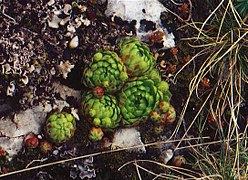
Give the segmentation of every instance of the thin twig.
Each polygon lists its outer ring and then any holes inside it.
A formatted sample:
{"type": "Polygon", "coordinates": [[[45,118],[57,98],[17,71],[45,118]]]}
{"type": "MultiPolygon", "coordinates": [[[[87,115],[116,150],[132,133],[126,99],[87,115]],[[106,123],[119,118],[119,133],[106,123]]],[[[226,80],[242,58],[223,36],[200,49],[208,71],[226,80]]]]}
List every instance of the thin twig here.
{"type": "Polygon", "coordinates": [[[29,163],[27,164],[25,168],[27,168],[31,165],[36,162],[44,162],[48,160],[48,158],[46,158],[42,159],[33,160],[29,163]]]}

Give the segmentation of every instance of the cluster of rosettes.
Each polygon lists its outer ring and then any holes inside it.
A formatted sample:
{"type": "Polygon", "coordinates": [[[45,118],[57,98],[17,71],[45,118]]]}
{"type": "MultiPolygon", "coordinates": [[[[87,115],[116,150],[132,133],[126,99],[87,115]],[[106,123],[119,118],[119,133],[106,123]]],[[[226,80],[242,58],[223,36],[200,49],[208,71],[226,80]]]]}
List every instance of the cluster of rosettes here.
{"type": "Polygon", "coordinates": [[[108,129],[112,129],[120,125],[129,126],[136,125],[150,118],[159,124],[165,124],[172,123],[175,119],[176,114],[174,109],[170,104],[171,93],[169,91],[169,86],[167,82],[161,80],[159,72],[155,67],[156,61],[148,47],[143,43],[134,38],[125,38],[120,43],[120,58],[115,52],[109,51],[98,51],[93,57],[92,63],[85,69],[84,73],[83,82],[89,89],[89,91],[82,95],[81,109],[82,115],[88,118],[93,127],[90,132],[90,139],[95,141],[101,139],[103,135],[103,131],[99,128],[108,129]]]}

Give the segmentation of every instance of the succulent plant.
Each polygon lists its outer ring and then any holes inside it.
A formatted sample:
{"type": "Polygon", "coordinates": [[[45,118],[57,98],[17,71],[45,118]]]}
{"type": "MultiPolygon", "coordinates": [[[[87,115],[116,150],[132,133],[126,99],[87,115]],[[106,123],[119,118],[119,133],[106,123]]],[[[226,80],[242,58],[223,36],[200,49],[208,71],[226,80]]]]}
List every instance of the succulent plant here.
{"type": "Polygon", "coordinates": [[[58,144],[63,143],[70,139],[74,134],[76,128],[76,124],[75,119],[71,114],[64,112],[56,112],[54,113],[48,117],[47,122],[45,128],[46,133],[49,138],[53,143],[58,144]]]}
{"type": "Polygon", "coordinates": [[[24,138],[24,143],[27,148],[31,149],[35,149],[39,144],[39,140],[37,136],[38,135],[33,134],[35,133],[30,132],[26,134],[24,138]]]}
{"type": "Polygon", "coordinates": [[[182,155],[178,155],[174,157],[173,156],[172,163],[172,164],[176,166],[176,167],[180,167],[188,162],[186,160],[182,155]]]}
{"type": "Polygon", "coordinates": [[[119,125],[121,120],[123,125],[127,126],[135,125],[145,121],[150,117],[160,128],[161,131],[165,123],[172,123],[175,119],[175,111],[169,102],[172,96],[170,92],[168,83],[162,80],[159,71],[155,67],[156,62],[155,59],[147,46],[143,43],[134,38],[126,38],[120,42],[121,58],[114,52],[110,51],[98,51],[93,57],[93,62],[85,69],[83,82],[90,90],[86,92],[82,97],[81,108],[82,115],[86,117],[91,123],[92,127],[90,131],[89,138],[94,141],[102,139],[103,134],[102,130],[115,128],[119,125]]]}
{"type": "Polygon", "coordinates": [[[113,92],[118,90],[121,88],[128,78],[127,72],[125,67],[116,53],[111,51],[98,51],[93,57],[93,61],[88,68],[85,69],[84,74],[84,80],[83,78],[84,84],[88,87],[93,88],[97,86],[104,88],[106,92],[113,92]]]}
{"type": "Polygon", "coordinates": [[[120,109],[117,103],[117,101],[115,97],[110,95],[105,95],[100,98],[100,99],[96,97],[90,92],[83,98],[82,103],[82,113],[86,116],[88,116],[91,121],[92,124],[99,127],[105,128],[109,128],[111,129],[117,127],[119,124],[121,116],[120,113],[120,109]]]}
{"type": "Polygon", "coordinates": [[[154,68],[146,74],[144,75],[146,76],[153,80],[155,83],[156,84],[160,83],[162,81],[161,78],[159,71],[157,68],[154,68]]]}
{"type": "Polygon", "coordinates": [[[152,70],[155,66],[155,59],[147,46],[143,43],[139,41],[135,38],[125,38],[127,39],[123,39],[120,43],[121,55],[122,60],[125,65],[127,69],[128,74],[131,76],[140,76],[145,74],[152,70]]]}
{"type": "Polygon", "coordinates": [[[158,88],[163,94],[163,100],[167,101],[171,101],[170,100],[172,96],[171,92],[169,90],[169,86],[167,82],[166,81],[162,81],[158,84],[158,88]]]}
{"type": "Polygon", "coordinates": [[[132,81],[127,82],[125,86],[123,88],[119,95],[119,103],[121,111],[123,117],[123,121],[124,125],[130,125],[145,121],[146,121],[149,116],[151,111],[155,109],[160,101],[161,101],[163,97],[163,93],[156,87],[154,81],[151,79],[147,77],[141,77],[143,78],[138,78],[132,81]]]}
{"type": "Polygon", "coordinates": [[[49,142],[45,140],[43,140],[40,144],[40,151],[44,154],[46,154],[52,151],[53,147],[53,145],[49,142]]]}
{"type": "Polygon", "coordinates": [[[160,101],[158,105],[159,109],[162,113],[165,113],[169,110],[170,104],[168,101],[163,100],[161,101],[160,101]]]}
{"type": "Polygon", "coordinates": [[[163,124],[170,124],[174,122],[176,117],[176,112],[173,106],[169,105],[168,108],[168,109],[165,113],[161,114],[161,118],[160,123],[163,124]]]}
{"type": "Polygon", "coordinates": [[[150,118],[154,121],[157,122],[155,121],[160,121],[161,117],[161,114],[159,110],[152,110],[150,114],[150,118]]]}
{"type": "Polygon", "coordinates": [[[150,115],[150,119],[156,123],[160,126],[164,126],[166,124],[171,124],[175,121],[176,117],[176,112],[174,108],[168,101],[163,100],[161,101],[160,101],[157,108],[152,111],[151,111],[150,115]]]}
{"type": "Polygon", "coordinates": [[[162,135],[162,134],[164,131],[165,127],[162,125],[157,125],[155,126],[154,127],[154,131],[155,135],[162,135]]]}
{"type": "Polygon", "coordinates": [[[170,100],[172,95],[169,90],[169,86],[167,82],[162,80],[160,76],[160,74],[158,70],[158,69],[155,68],[153,69],[144,76],[153,80],[155,85],[163,94],[163,100],[168,101],[170,100]]]}
{"type": "Polygon", "coordinates": [[[28,138],[25,140],[25,144],[27,147],[28,148],[33,149],[37,147],[38,147],[39,143],[39,141],[37,137],[35,136],[28,138]]]}
{"type": "Polygon", "coordinates": [[[93,89],[93,93],[95,97],[100,98],[104,95],[104,89],[98,86],[93,89]]]}
{"type": "Polygon", "coordinates": [[[2,147],[0,145],[0,158],[4,158],[8,156],[8,152],[2,147]]]}
{"type": "Polygon", "coordinates": [[[93,141],[97,141],[101,140],[104,134],[101,128],[99,127],[93,127],[90,129],[89,138],[90,139],[93,141]]]}

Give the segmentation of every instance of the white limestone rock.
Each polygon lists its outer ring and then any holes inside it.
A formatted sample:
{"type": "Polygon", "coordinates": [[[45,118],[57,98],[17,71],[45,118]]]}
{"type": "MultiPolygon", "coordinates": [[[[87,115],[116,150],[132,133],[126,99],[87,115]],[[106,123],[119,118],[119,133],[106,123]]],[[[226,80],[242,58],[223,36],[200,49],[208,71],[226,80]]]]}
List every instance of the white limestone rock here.
{"type": "Polygon", "coordinates": [[[147,40],[147,38],[152,32],[144,32],[141,27],[140,22],[143,19],[154,22],[156,25],[156,29],[154,32],[158,30],[162,30],[164,33],[163,42],[164,48],[170,48],[175,46],[174,37],[173,33],[168,33],[168,31],[162,25],[160,17],[162,12],[163,12],[167,11],[165,7],[157,0],[137,0],[133,1],[129,0],[108,0],[107,8],[105,12],[106,16],[117,16],[125,20],[129,21],[136,20],[137,22],[136,29],[137,27],[137,38],[143,41],[147,40]]]}
{"type": "Polygon", "coordinates": [[[113,137],[111,145],[112,149],[121,148],[128,148],[136,146],[138,146],[140,147],[128,149],[127,151],[132,151],[142,153],[146,153],[146,150],[144,144],[141,139],[140,132],[135,128],[125,128],[117,130],[114,134],[114,137],[113,137]]]}
{"type": "Polygon", "coordinates": [[[31,133],[37,134],[41,131],[41,127],[44,122],[45,122],[47,113],[46,109],[50,110],[52,108],[48,108],[46,107],[41,104],[39,105],[34,107],[30,109],[25,110],[15,114],[13,118],[10,117],[2,118],[0,122],[0,135],[1,133],[0,142],[0,146],[9,153],[9,158],[10,158],[21,150],[24,136],[27,134],[33,132],[31,133]]]}

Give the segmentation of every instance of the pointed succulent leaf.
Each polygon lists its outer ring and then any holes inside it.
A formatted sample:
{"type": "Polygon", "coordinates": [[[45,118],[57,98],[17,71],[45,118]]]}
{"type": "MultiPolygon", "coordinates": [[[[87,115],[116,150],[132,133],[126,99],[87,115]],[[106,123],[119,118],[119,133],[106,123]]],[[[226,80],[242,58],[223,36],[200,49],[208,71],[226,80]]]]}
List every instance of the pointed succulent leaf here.
{"type": "Polygon", "coordinates": [[[100,118],[94,118],[92,123],[96,126],[100,126],[101,125],[101,121],[100,118]]]}

